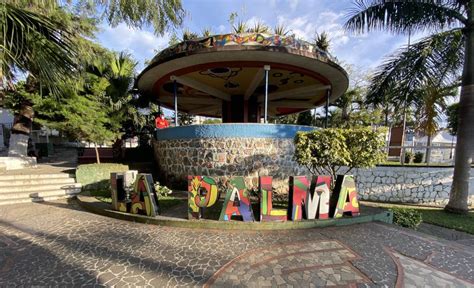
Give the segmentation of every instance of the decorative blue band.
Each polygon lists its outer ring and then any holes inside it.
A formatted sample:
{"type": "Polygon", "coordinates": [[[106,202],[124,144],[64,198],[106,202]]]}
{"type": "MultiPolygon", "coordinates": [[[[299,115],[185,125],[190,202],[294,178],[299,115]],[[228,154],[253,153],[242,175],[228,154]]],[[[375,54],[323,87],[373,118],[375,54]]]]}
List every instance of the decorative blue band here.
{"type": "Polygon", "coordinates": [[[297,125],[275,124],[240,123],[232,123],[227,124],[192,125],[188,126],[172,127],[155,131],[155,140],[171,140],[188,139],[211,138],[277,138],[294,138],[294,137],[298,131],[310,131],[316,129],[315,127],[297,125]]]}

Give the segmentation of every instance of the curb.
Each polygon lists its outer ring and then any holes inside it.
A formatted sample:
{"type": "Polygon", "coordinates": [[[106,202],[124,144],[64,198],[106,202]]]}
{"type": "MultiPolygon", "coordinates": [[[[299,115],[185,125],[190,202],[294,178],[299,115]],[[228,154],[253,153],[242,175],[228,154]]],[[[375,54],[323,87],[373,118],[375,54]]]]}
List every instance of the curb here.
{"type": "Polygon", "coordinates": [[[254,222],[228,221],[204,220],[206,219],[198,220],[174,219],[170,217],[159,216],[155,217],[125,213],[108,209],[104,209],[95,204],[99,201],[91,202],[84,198],[94,198],[92,197],[82,196],[78,195],[75,201],[84,209],[90,212],[104,216],[127,221],[164,226],[182,228],[205,229],[234,230],[248,230],[252,231],[269,230],[288,230],[318,228],[333,226],[342,226],[377,221],[392,224],[393,219],[393,215],[391,211],[387,211],[376,214],[359,216],[351,218],[320,220],[307,220],[279,222],[254,222]]]}

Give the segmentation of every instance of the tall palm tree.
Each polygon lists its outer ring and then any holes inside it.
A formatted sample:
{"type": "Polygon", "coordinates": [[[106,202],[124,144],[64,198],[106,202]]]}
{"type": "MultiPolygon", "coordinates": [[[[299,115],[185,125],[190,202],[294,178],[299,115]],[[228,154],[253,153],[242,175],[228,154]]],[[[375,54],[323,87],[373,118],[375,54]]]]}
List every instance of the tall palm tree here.
{"type": "MultiPolygon", "coordinates": [[[[430,147],[432,144],[432,138],[439,128],[439,122],[441,119],[441,115],[447,110],[447,98],[456,96],[457,91],[456,87],[448,86],[450,87],[442,87],[429,84],[421,88],[418,92],[417,102],[415,105],[417,109],[416,112],[418,119],[415,129],[427,136],[427,146],[430,147]]],[[[426,162],[430,164],[430,148],[426,149],[426,162]]]]}
{"type": "MultiPolygon", "coordinates": [[[[387,30],[397,33],[404,33],[422,31],[437,31],[438,33],[432,35],[433,38],[441,37],[445,39],[448,46],[452,46],[447,35],[462,33],[462,45],[457,46],[465,53],[460,53],[463,57],[459,121],[459,131],[456,146],[456,153],[454,175],[449,201],[444,210],[459,213],[466,213],[468,209],[469,181],[471,166],[474,156],[474,105],[474,0],[372,0],[368,1],[356,0],[355,5],[345,26],[349,31],[362,32],[376,30],[387,30]]],[[[425,65],[428,75],[433,75],[447,73],[443,68],[445,60],[451,61],[452,54],[448,58],[436,57],[431,58],[432,62],[418,63],[425,65]]],[[[426,76],[417,74],[413,81],[422,81],[426,76]]],[[[443,51],[442,47],[432,47],[439,51],[443,51]]]]}

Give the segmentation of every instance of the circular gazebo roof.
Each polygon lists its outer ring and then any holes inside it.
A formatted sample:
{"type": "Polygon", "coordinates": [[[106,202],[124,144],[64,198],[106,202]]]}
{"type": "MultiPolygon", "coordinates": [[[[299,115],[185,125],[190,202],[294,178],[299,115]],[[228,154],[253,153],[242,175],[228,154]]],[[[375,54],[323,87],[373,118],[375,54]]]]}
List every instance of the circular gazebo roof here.
{"type": "Polygon", "coordinates": [[[265,88],[265,69],[269,69],[268,98],[268,114],[279,116],[304,111],[324,104],[329,89],[331,102],[345,93],[348,86],[348,78],[344,69],[335,62],[331,55],[318,49],[310,43],[290,37],[256,33],[218,35],[182,42],[160,52],[138,77],[137,86],[141,93],[169,108],[174,108],[174,81],[176,81],[178,96],[178,109],[191,114],[218,117],[222,117],[225,110],[234,109],[225,106],[225,102],[236,106],[234,99],[242,99],[242,112],[249,106],[263,107],[265,88]]]}

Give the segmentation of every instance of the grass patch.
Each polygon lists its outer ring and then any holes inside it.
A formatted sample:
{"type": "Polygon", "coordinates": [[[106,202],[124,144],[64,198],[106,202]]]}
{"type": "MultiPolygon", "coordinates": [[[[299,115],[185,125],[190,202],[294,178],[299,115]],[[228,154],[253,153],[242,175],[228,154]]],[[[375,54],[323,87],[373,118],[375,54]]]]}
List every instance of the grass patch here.
{"type": "MultiPolygon", "coordinates": [[[[159,203],[160,209],[165,210],[177,205],[181,203],[186,200],[176,198],[173,196],[168,195],[166,196],[161,196],[159,199],[159,203]]],[[[112,200],[110,191],[106,190],[92,190],[88,192],[90,193],[90,195],[94,197],[100,201],[109,204],[113,203],[112,202],[112,200]]]]}
{"type": "Polygon", "coordinates": [[[163,196],[159,198],[159,206],[162,211],[163,211],[170,208],[175,206],[183,202],[184,201],[188,201],[181,199],[173,197],[175,196],[171,196],[167,195],[169,196],[163,196]]]}
{"type": "Polygon", "coordinates": [[[465,232],[474,235],[474,210],[469,211],[468,215],[462,215],[449,213],[445,212],[442,208],[426,207],[417,206],[409,205],[402,205],[383,203],[368,203],[363,203],[369,206],[374,206],[388,208],[410,208],[418,211],[421,213],[423,222],[443,227],[465,232]]]}
{"type": "Polygon", "coordinates": [[[102,190],[91,190],[89,191],[90,195],[94,197],[100,201],[106,203],[111,204],[112,202],[111,194],[109,190],[104,190],[100,189],[102,190]]]}
{"type": "Polygon", "coordinates": [[[385,161],[387,162],[380,163],[380,165],[395,166],[422,167],[429,167],[433,166],[437,167],[440,166],[451,167],[454,165],[451,163],[433,163],[431,162],[428,166],[427,163],[404,163],[404,165],[403,165],[398,161],[385,161]]]}

